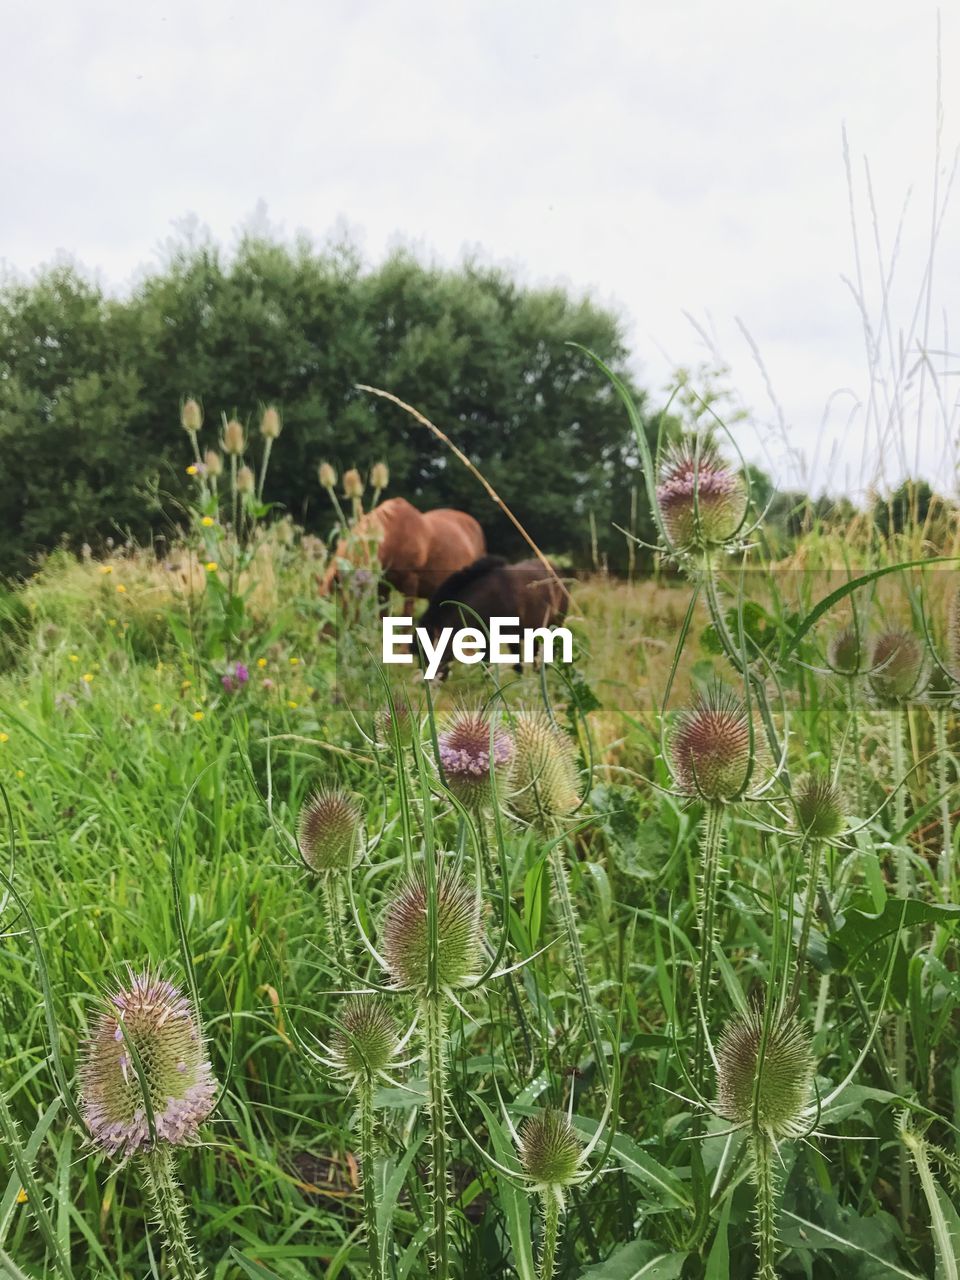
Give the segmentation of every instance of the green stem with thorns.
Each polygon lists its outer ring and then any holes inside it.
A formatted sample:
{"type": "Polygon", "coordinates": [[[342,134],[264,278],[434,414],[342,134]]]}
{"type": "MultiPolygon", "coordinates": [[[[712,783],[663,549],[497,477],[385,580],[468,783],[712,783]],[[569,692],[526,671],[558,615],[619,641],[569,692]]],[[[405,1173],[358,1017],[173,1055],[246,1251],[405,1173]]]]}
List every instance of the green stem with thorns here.
{"type": "Polygon", "coordinates": [[[904,1127],[901,1131],[902,1142],[913,1158],[931,1217],[931,1231],[934,1237],[939,1266],[936,1274],[946,1280],[960,1280],[955,1243],[943,1212],[936,1182],[931,1169],[928,1152],[928,1145],[923,1138],[904,1127]]]}
{"type": "Polygon", "coordinates": [[[848,689],[851,735],[851,739],[854,745],[854,757],[855,788],[857,807],[857,816],[862,819],[865,811],[865,803],[863,783],[863,772],[860,765],[859,699],[856,677],[850,677],[847,681],[848,689]]]}
{"type": "Polygon", "coordinates": [[[184,1197],[175,1173],[173,1154],[168,1144],[160,1143],[156,1148],[140,1157],[140,1165],[155,1221],[160,1229],[166,1248],[171,1280],[201,1280],[206,1273],[197,1260],[190,1241],[186,1225],[186,1207],[184,1197]]]}
{"type": "Polygon", "coordinates": [[[775,1155],[771,1138],[765,1131],[755,1128],[751,1133],[750,1142],[753,1178],[755,1185],[756,1240],[757,1246],[757,1280],[776,1280],[775,1258],[777,1245],[776,1236],[776,1179],[773,1164],[775,1155]]]}
{"type": "Polygon", "coordinates": [[[561,842],[555,842],[550,852],[553,876],[569,951],[573,964],[576,981],[593,1048],[599,1078],[604,1088],[608,1087],[609,1075],[592,992],[590,988],[585,959],[580,941],[576,913],[570,893],[561,842]]]}
{"type": "Polygon", "coordinates": [[[562,1190],[558,1187],[550,1186],[542,1193],[543,1227],[543,1240],[538,1274],[539,1280],[551,1280],[556,1268],[556,1258],[560,1232],[560,1227],[563,1205],[562,1190]]]}
{"type": "Polygon", "coordinates": [[[429,1120],[432,1146],[432,1173],[430,1190],[433,1213],[434,1276],[439,1280],[447,1280],[449,1273],[449,1255],[447,1215],[448,1173],[445,1061],[445,1048],[448,1009],[445,997],[440,993],[429,993],[424,997],[425,1046],[429,1120]]]}
{"type": "Polygon", "coordinates": [[[328,925],[336,964],[341,974],[347,970],[346,951],[343,933],[340,887],[335,877],[337,872],[325,872],[322,876],[321,883],[325,909],[328,919],[328,925]]]}
{"type": "Polygon", "coordinates": [[[377,1216],[374,1134],[373,1079],[366,1077],[359,1082],[359,1113],[360,1169],[368,1252],[372,1280],[382,1280],[383,1272],[377,1216]]]}
{"type": "Polygon", "coordinates": [[[799,994],[806,970],[809,939],[818,893],[822,852],[821,841],[814,840],[804,845],[803,851],[808,856],[808,875],[796,957],[796,970],[790,998],[795,999],[799,994]]]}
{"type": "MultiPolygon", "coordinates": [[[[902,711],[897,705],[890,710],[890,743],[891,765],[894,788],[894,834],[898,841],[895,852],[896,860],[896,893],[899,898],[908,898],[910,887],[910,872],[907,846],[902,843],[907,837],[902,833],[906,822],[906,796],[904,786],[904,757],[902,711]]],[[[894,1073],[898,1091],[905,1095],[908,1088],[907,1017],[904,1009],[896,1014],[894,1026],[894,1073]]],[[[905,1151],[901,1148],[899,1156],[899,1180],[901,1222],[906,1230],[911,1214],[911,1183],[909,1162],[905,1151]]]]}
{"type": "Polygon", "coordinates": [[[940,796],[940,810],[942,834],[942,847],[938,870],[939,883],[947,901],[952,901],[953,896],[952,889],[952,822],[949,789],[949,766],[947,736],[947,728],[949,709],[947,703],[938,703],[934,712],[934,732],[938,779],[937,783],[940,796]]]}
{"type": "MultiPolygon", "coordinates": [[[[698,966],[696,978],[700,1006],[705,1010],[711,981],[715,928],[715,907],[724,832],[724,805],[719,802],[709,802],[701,820],[700,845],[700,857],[703,881],[700,909],[700,930],[698,966]]],[[[693,1080],[697,1090],[702,1094],[705,1087],[706,1059],[705,1028],[698,1007],[695,1028],[693,1080]]]]}

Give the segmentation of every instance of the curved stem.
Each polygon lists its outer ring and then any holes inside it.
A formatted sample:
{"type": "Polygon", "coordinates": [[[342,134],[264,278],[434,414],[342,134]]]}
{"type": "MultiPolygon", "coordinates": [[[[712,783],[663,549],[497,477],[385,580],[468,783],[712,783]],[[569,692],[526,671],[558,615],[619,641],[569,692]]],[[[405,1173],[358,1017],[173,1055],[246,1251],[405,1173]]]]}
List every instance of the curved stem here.
{"type": "Polygon", "coordinates": [[[554,881],[570,955],[573,963],[576,982],[592,1043],[599,1078],[604,1088],[608,1088],[609,1076],[593,995],[590,988],[584,956],[580,941],[576,914],[570,894],[561,843],[553,844],[550,854],[554,881]]]}
{"type": "Polygon", "coordinates": [[[362,1081],[359,1086],[360,1169],[368,1250],[372,1280],[382,1280],[383,1272],[377,1216],[374,1133],[373,1083],[369,1078],[362,1081]]]}
{"type": "Polygon", "coordinates": [[[724,808],[720,802],[711,802],[707,807],[701,820],[700,851],[702,874],[702,889],[700,906],[699,951],[697,976],[698,1014],[696,1021],[693,1080],[697,1089],[703,1094],[705,1086],[706,1053],[705,1032],[700,1009],[706,1008],[711,980],[715,929],[715,904],[724,832],[724,808]]]}
{"type": "Polygon", "coordinates": [[[539,1280],[551,1280],[555,1270],[563,1202],[562,1191],[557,1187],[548,1187],[542,1194],[543,1222],[543,1243],[538,1274],[539,1280]]]}
{"type": "Polygon", "coordinates": [[[776,1182],[773,1164],[774,1158],[773,1145],[768,1133],[755,1128],[750,1138],[755,1188],[756,1239],[757,1249],[757,1280],[776,1280],[775,1260],[777,1244],[776,1237],[776,1182]]]}
{"type": "Polygon", "coordinates": [[[432,1174],[430,1191],[433,1211],[434,1276],[439,1280],[447,1280],[449,1273],[447,1207],[448,1183],[448,1164],[446,1122],[445,1068],[445,1048],[447,1013],[446,999],[440,994],[427,994],[424,1001],[425,1043],[429,1119],[432,1148],[432,1174]]]}
{"type": "Polygon", "coordinates": [[[167,1144],[161,1142],[155,1149],[141,1156],[139,1161],[155,1221],[160,1230],[166,1248],[171,1280],[201,1280],[206,1273],[195,1257],[186,1226],[186,1208],[184,1198],[176,1176],[172,1152],[167,1144]]]}
{"type": "Polygon", "coordinates": [[[273,440],[272,436],[265,439],[264,450],[257,494],[258,501],[262,503],[264,486],[269,463],[270,456],[273,440]]]}
{"type": "Polygon", "coordinates": [[[796,970],[791,995],[792,1000],[798,996],[805,975],[810,931],[815,910],[818,890],[822,849],[821,841],[813,840],[803,848],[809,857],[808,873],[804,905],[796,956],[796,970]]]}

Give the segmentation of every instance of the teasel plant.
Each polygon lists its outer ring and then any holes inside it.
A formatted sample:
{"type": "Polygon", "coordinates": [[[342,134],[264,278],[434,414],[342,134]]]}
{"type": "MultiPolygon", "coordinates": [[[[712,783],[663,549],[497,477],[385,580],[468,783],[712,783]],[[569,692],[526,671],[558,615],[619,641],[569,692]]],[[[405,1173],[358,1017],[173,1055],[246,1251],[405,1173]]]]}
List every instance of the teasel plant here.
{"type": "MultiPolygon", "coordinates": [[[[929,1141],[925,1133],[933,1119],[929,1115],[913,1115],[904,1109],[898,1117],[897,1128],[900,1139],[916,1170],[929,1214],[937,1267],[936,1275],[944,1280],[960,1280],[960,1262],[955,1234],[944,1210],[945,1203],[949,1203],[934,1173],[935,1164],[945,1170],[954,1187],[960,1186],[960,1163],[956,1155],[929,1141]]],[[[955,1220],[955,1213],[951,1212],[951,1218],[955,1220]]]]}
{"type": "Polygon", "coordinates": [[[264,487],[272,450],[274,443],[281,433],[283,425],[282,417],[275,405],[267,405],[262,412],[259,426],[260,434],[264,442],[260,474],[256,489],[257,499],[262,503],[263,499],[264,487]]]}
{"type": "Polygon", "coordinates": [[[796,970],[792,992],[793,1000],[798,999],[806,971],[811,930],[821,889],[822,863],[825,849],[834,845],[846,831],[848,823],[845,800],[837,779],[838,767],[833,776],[822,770],[815,770],[803,775],[796,781],[791,795],[794,823],[800,840],[800,858],[806,879],[796,954],[796,970]]]}
{"type": "Polygon", "coordinates": [[[854,785],[858,816],[862,816],[866,807],[862,771],[859,767],[860,722],[862,683],[869,667],[869,640],[865,619],[859,609],[853,608],[850,623],[834,630],[828,639],[826,649],[826,671],[842,681],[845,687],[850,727],[850,740],[855,746],[854,771],[854,785]]]}
{"type": "Polygon", "coordinates": [[[941,830],[941,850],[938,862],[938,884],[945,901],[953,901],[956,878],[953,865],[953,833],[948,725],[960,688],[960,587],[951,593],[946,613],[944,656],[931,633],[926,611],[921,605],[920,614],[931,661],[931,669],[923,699],[929,706],[934,732],[934,747],[941,830]]]}
{"type": "Polygon", "coordinates": [[[80,1112],[93,1145],[107,1156],[133,1162],[139,1170],[154,1218],[166,1248],[169,1273],[175,1280],[200,1280],[206,1273],[196,1257],[186,1220],[186,1205],[176,1170],[175,1151],[199,1143],[200,1129],[216,1107],[218,1092],[197,1011],[177,986],[149,969],[137,973],[131,969],[123,982],[105,1000],[82,1049],[79,1066],[80,1112]]]}
{"type": "Polygon", "coordinates": [[[355,798],[340,786],[323,786],[316,790],[302,807],[298,816],[296,845],[303,865],[318,878],[336,963],[341,973],[347,972],[349,959],[343,931],[343,888],[356,864],[363,856],[365,844],[361,808],[355,798]]]}

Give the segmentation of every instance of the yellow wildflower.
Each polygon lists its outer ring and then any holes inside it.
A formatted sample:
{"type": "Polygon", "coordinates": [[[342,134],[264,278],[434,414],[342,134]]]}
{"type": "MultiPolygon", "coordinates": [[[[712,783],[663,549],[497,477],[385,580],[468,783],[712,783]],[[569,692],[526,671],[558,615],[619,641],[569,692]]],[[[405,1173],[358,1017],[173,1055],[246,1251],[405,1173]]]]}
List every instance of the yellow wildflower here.
{"type": "Polygon", "coordinates": [[[16,769],[16,775],[18,779],[24,779],[26,775],[25,771],[21,768],[16,769]]]}
{"type": "Polygon", "coordinates": [[[113,571],[113,565],[100,565],[100,574],[111,574],[113,571]]]}
{"type": "Polygon", "coordinates": [[[194,721],[199,722],[203,720],[205,713],[201,710],[197,710],[193,713],[192,717],[194,721]]]}
{"type": "Polygon", "coordinates": [[[287,704],[290,709],[296,709],[300,703],[294,700],[288,700],[287,704]]]}
{"type": "Polygon", "coordinates": [[[82,677],[83,681],[89,684],[94,680],[94,676],[91,672],[86,672],[82,677]]]}
{"type": "Polygon", "coordinates": [[[0,744],[3,744],[9,741],[9,734],[5,732],[0,732],[0,744]]]}
{"type": "Polygon", "coordinates": [[[204,565],[205,570],[209,573],[213,573],[217,571],[218,567],[217,562],[213,561],[209,561],[204,565]]]}
{"type": "Polygon", "coordinates": [[[203,516],[200,522],[202,526],[208,528],[213,526],[215,522],[213,518],[209,516],[203,516]]]}
{"type": "Polygon", "coordinates": [[[116,592],[122,594],[126,593],[126,587],[122,584],[118,584],[116,588],[116,592]]]}
{"type": "Polygon", "coordinates": [[[109,627],[115,627],[117,624],[117,618],[109,618],[107,621],[109,627]]]}
{"type": "Polygon", "coordinates": [[[72,663],[79,663],[79,656],[72,653],[68,655],[69,659],[72,663]]]}
{"type": "Polygon", "coordinates": [[[298,657],[291,657],[289,660],[291,666],[295,666],[299,664],[300,660],[298,657]]]}
{"type": "Polygon", "coordinates": [[[263,657],[257,658],[257,666],[262,669],[267,666],[267,659],[263,657]]]}
{"type": "Polygon", "coordinates": [[[153,710],[156,712],[162,712],[163,708],[161,703],[158,702],[153,704],[153,710]]]}
{"type": "Polygon", "coordinates": [[[192,686],[192,681],[188,679],[184,679],[181,683],[181,689],[184,690],[192,686]]]}
{"type": "Polygon", "coordinates": [[[198,469],[196,464],[191,464],[186,467],[186,474],[193,476],[198,475],[198,469]]]}
{"type": "Polygon", "coordinates": [[[16,1203],[21,1205],[27,1203],[28,1198],[25,1190],[22,1186],[17,1193],[16,1203]]]}

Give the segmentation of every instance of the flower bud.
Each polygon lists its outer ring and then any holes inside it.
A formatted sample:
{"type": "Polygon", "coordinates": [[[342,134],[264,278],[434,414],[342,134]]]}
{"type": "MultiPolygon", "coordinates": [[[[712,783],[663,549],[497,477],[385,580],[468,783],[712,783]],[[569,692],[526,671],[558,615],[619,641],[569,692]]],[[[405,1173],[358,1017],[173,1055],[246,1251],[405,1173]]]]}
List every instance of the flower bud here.
{"type": "Polygon", "coordinates": [[[677,784],[685,794],[713,802],[737,799],[747,786],[751,760],[750,723],[745,703],[731,690],[717,682],[705,693],[698,691],[692,703],[681,711],[670,735],[668,745],[669,763],[677,784]]]}
{"type": "Polygon", "coordinates": [[[516,716],[513,728],[514,738],[513,766],[510,774],[511,803],[515,813],[524,821],[542,824],[568,817],[579,805],[581,798],[575,751],[570,737],[552,723],[543,711],[521,711],[516,716]]]}
{"type": "Polygon", "coordinates": [[[358,851],[361,811],[355,800],[343,788],[321,788],[312,796],[300,812],[297,831],[299,848],[304,861],[310,869],[319,874],[348,871],[353,864],[358,851]]]}
{"type": "MultiPolygon", "coordinates": [[[[436,983],[439,988],[463,986],[475,975],[480,961],[482,934],[479,897],[469,884],[457,873],[441,870],[436,877],[436,983]]],[[[388,906],[383,923],[383,953],[389,973],[397,987],[426,993],[430,987],[429,956],[430,952],[429,897],[424,873],[420,869],[404,884],[388,906]]]]}
{"type": "Polygon", "coordinates": [[[376,490],[381,491],[387,487],[389,483],[389,469],[383,461],[375,463],[371,470],[370,477],[371,486],[376,490]]]}
{"type": "Polygon", "coordinates": [[[282,422],[279,411],[273,406],[267,406],[262,415],[260,425],[260,433],[265,439],[274,440],[281,434],[282,422]]]}
{"type": "Polygon", "coordinates": [[[566,1187],[577,1181],[583,1149],[581,1141],[565,1115],[552,1107],[527,1118],[522,1124],[519,1135],[519,1158],[523,1170],[537,1187],[566,1187]]]}
{"type": "Polygon", "coordinates": [[[127,985],[112,995],[95,1021],[91,1035],[83,1047],[78,1074],[81,1092],[81,1114],[95,1144],[108,1154],[128,1157],[152,1147],[147,1111],[151,1111],[156,1139],[176,1145],[196,1143],[200,1126],[212,1111],[217,1091],[198,1019],[188,999],[172,984],[148,972],[130,975],[127,985]]]}
{"type": "Polygon", "coordinates": [[[890,630],[877,637],[872,648],[869,677],[871,688],[878,701],[885,704],[894,705],[907,700],[919,693],[925,681],[926,675],[925,655],[919,639],[911,632],[903,630],[890,630]]]}
{"type": "Polygon", "coordinates": [[[414,731],[414,720],[408,703],[403,697],[394,701],[392,713],[389,705],[384,705],[375,712],[374,723],[375,741],[380,745],[390,747],[394,746],[394,727],[395,725],[401,748],[409,745],[412,740],[414,731]]]}
{"type": "Polygon", "coordinates": [[[504,768],[510,762],[513,752],[512,742],[508,734],[500,728],[491,729],[491,719],[480,710],[469,710],[462,708],[456,711],[446,727],[438,735],[439,757],[446,783],[452,793],[466,806],[478,807],[491,797],[492,775],[504,768]]]}
{"type": "Polygon", "coordinates": [[[338,1027],[331,1038],[333,1056],[342,1074],[350,1080],[368,1079],[385,1069],[396,1051],[398,1040],[396,1024],[384,1000],[376,996],[360,995],[347,1000],[341,1007],[338,1027]]]}
{"type": "Polygon", "coordinates": [[[671,541],[678,551],[690,554],[725,545],[738,534],[746,512],[747,494],[741,474],[726,463],[714,442],[706,438],[699,441],[699,453],[696,442],[685,441],[667,451],[661,464],[656,491],[657,502],[663,524],[671,541]]]}
{"type": "Polygon", "coordinates": [[[324,462],[318,466],[318,477],[321,487],[329,491],[335,487],[337,480],[337,473],[331,464],[324,462]]]}
{"type": "Polygon", "coordinates": [[[862,673],[866,665],[866,638],[863,628],[859,626],[847,626],[834,633],[829,640],[827,651],[828,666],[839,675],[854,676],[862,673]]]}
{"type": "Polygon", "coordinates": [[[810,1099],[814,1066],[808,1035],[793,1015],[785,1014],[771,1021],[761,1063],[760,1054],[763,1037],[764,1012],[762,1005],[754,1003],[747,1014],[735,1016],[724,1028],[717,1046],[717,1110],[722,1117],[736,1125],[749,1125],[770,1133],[775,1138],[796,1137],[805,1130],[804,1113],[810,1099]]]}
{"type": "Polygon", "coordinates": [[[343,480],[343,489],[345,497],[352,500],[358,500],[363,496],[364,486],[359,470],[352,468],[344,473],[343,480]]]}
{"type": "Polygon", "coordinates": [[[240,467],[237,473],[236,482],[237,491],[242,494],[252,494],[255,490],[256,482],[253,470],[249,466],[245,465],[240,467]]]}
{"type": "Polygon", "coordinates": [[[246,443],[244,428],[237,419],[230,419],[225,425],[223,431],[222,446],[227,455],[239,456],[245,451],[246,443]]]}
{"type": "Polygon", "coordinates": [[[216,478],[222,475],[223,469],[223,463],[221,455],[215,450],[209,449],[205,452],[204,459],[204,465],[206,474],[211,477],[216,478]]]}
{"type": "Polygon", "coordinates": [[[196,434],[201,428],[203,421],[202,409],[198,401],[191,397],[184,401],[181,408],[181,423],[184,430],[191,434],[196,434]]]}
{"type": "Polygon", "coordinates": [[[839,836],[846,827],[845,807],[842,793],[826,773],[812,771],[798,779],[793,791],[793,796],[797,826],[803,834],[817,840],[828,840],[839,836]]]}

